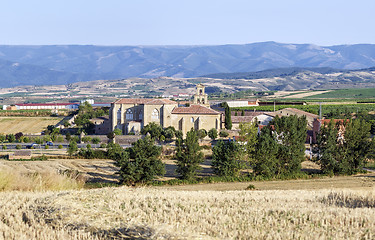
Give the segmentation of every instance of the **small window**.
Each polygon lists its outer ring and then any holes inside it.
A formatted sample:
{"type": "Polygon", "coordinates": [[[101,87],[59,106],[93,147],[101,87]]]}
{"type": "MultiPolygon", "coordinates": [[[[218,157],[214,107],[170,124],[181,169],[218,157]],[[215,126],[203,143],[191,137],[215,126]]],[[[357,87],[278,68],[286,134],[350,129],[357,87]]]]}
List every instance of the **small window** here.
{"type": "Polygon", "coordinates": [[[192,116],[191,121],[193,124],[194,122],[194,118],[192,116]]]}
{"type": "Polygon", "coordinates": [[[159,120],[159,111],[156,109],[155,108],[152,112],[151,117],[152,120],[159,120]]]}
{"type": "Polygon", "coordinates": [[[121,109],[118,109],[117,114],[117,118],[120,122],[121,118],[121,109]]]}

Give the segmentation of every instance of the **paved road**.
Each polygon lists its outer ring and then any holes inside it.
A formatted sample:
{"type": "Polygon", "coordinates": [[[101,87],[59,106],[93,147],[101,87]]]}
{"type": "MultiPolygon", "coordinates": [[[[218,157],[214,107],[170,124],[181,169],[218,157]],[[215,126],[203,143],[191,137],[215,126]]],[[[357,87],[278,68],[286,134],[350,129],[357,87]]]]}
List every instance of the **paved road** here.
{"type": "MultiPolygon", "coordinates": [[[[0,149],[2,149],[3,145],[4,145],[8,148],[6,149],[17,149],[17,146],[20,145],[21,147],[21,149],[30,149],[32,143],[12,143],[10,144],[2,144],[1,146],[0,144],[0,149]]],[[[52,146],[48,146],[48,149],[58,149],[58,146],[61,145],[65,150],[68,146],[68,144],[66,143],[62,143],[60,144],[53,144],[52,146]]],[[[34,144],[34,149],[45,149],[46,144],[34,144]]],[[[87,144],[77,144],[78,148],[86,148],[87,146],[87,144]]],[[[92,148],[99,148],[101,144],[90,144],[92,148]]],[[[127,148],[131,146],[132,145],[121,145],[123,148],[127,148]]]]}

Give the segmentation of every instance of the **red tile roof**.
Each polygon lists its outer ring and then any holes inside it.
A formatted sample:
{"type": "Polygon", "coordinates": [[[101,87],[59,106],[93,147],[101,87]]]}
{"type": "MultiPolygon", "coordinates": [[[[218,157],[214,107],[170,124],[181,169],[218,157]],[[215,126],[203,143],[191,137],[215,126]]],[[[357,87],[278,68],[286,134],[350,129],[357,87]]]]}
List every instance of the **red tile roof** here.
{"type": "Polygon", "coordinates": [[[132,98],[122,98],[124,99],[120,99],[114,102],[114,103],[121,104],[144,104],[153,100],[153,99],[140,98],[136,99],[132,98]]]}
{"type": "Polygon", "coordinates": [[[248,122],[249,122],[255,117],[251,116],[231,116],[231,119],[232,123],[248,122]]]}
{"type": "Polygon", "coordinates": [[[113,103],[122,104],[139,104],[156,105],[173,104],[177,104],[177,102],[167,99],[154,99],[140,98],[136,99],[132,98],[124,98],[116,101],[113,103]]]}
{"type": "Polygon", "coordinates": [[[318,118],[319,116],[315,114],[310,113],[299,109],[293,108],[286,108],[282,109],[276,112],[284,111],[282,110],[287,110],[292,112],[296,114],[297,115],[303,115],[313,118],[318,118]]]}
{"type": "Polygon", "coordinates": [[[77,103],[28,103],[26,104],[14,104],[17,106],[63,106],[72,105],[79,104],[77,103]]]}
{"type": "Polygon", "coordinates": [[[162,105],[167,104],[167,105],[169,104],[174,105],[172,104],[177,104],[177,102],[167,99],[155,99],[151,101],[150,101],[144,104],[149,105],[162,105]]]}
{"type": "Polygon", "coordinates": [[[220,113],[207,107],[200,105],[191,105],[188,107],[177,107],[172,110],[172,114],[201,114],[212,115],[216,115],[220,114],[220,113]]]}

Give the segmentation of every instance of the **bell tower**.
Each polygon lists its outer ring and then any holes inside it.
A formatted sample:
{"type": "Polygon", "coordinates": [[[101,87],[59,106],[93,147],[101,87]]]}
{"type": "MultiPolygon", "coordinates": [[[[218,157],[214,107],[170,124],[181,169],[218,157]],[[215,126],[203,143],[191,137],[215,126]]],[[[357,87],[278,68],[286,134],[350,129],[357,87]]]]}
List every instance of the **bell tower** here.
{"type": "Polygon", "coordinates": [[[195,95],[194,96],[194,104],[204,105],[209,107],[208,98],[207,94],[205,94],[205,86],[201,84],[197,84],[196,89],[197,87],[197,91],[195,95]]]}

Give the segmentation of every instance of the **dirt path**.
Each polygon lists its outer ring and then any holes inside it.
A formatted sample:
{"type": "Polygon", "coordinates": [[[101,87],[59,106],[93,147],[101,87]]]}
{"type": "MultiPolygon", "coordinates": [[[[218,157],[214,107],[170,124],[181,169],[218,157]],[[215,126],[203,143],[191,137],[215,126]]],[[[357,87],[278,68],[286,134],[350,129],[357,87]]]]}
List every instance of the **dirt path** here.
{"type": "Polygon", "coordinates": [[[240,190],[245,190],[250,184],[254,185],[257,190],[305,190],[328,189],[341,189],[345,188],[352,189],[366,189],[370,190],[375,188],[375,173],[371,173],[367,174],[364,174],[352,176],[347,176],[327,177],[319,179],[297,180],[273,181],[264,181],[225,183],[203,184],[190,185],[174,186],[167,186],[163,188],[176,190],[187,191],[207,191],[211,190],[217,191],[240,190]]]}

